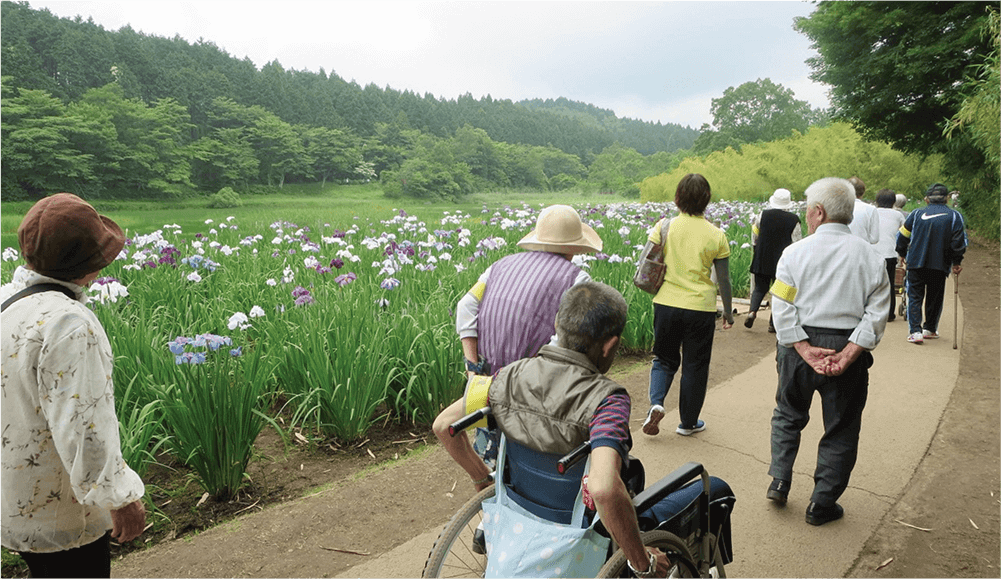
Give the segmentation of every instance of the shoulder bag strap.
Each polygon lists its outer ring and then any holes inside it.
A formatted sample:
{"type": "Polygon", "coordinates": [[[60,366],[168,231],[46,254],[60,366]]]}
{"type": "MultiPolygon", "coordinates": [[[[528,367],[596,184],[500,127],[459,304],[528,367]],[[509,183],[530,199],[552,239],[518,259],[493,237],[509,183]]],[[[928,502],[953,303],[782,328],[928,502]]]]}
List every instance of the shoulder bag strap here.
{"type": "Polygon", "coordinates": [[[10,305],[19,300],[32,294],[50,291],[59,291],[71,299],[76,300],[76,296],[72,290],[65,286],[58,284],[46,283],[29,286],[18,292],[5,301],[0,308],[0,312],[5,311],[10,305]]]}
{"type": "Polygon", "coordinates": [[[669,217],[665,217],[661,229],[661,243],[660,241],[661,253],[666,246],[667,238],[670,228],[670,224],[672,219],[669,217]]]}

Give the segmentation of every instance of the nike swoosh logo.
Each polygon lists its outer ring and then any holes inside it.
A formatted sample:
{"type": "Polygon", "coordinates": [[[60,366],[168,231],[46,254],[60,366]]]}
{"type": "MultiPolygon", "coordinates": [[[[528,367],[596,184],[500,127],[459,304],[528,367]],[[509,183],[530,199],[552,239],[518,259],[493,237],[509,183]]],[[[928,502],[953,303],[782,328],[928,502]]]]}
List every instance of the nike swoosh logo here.
{"type": "Polygon", "coordinates": [[[922,214],[921,217],[922,220],[927,220],[946,215],[947,214],[941,213],[937,214],[931,215],[926,214],[922,214]]]}

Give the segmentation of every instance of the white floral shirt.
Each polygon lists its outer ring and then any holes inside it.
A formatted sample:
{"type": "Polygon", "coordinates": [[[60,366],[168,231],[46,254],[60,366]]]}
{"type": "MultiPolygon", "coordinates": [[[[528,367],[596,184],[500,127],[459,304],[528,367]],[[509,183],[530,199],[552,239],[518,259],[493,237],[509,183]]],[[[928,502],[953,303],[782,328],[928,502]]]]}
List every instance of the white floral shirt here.
{"type": "Polygon", "coordinates": [[[118,420],[115,415],[112,376],[113,358],[109,340],[95,314],[86,307],[87,298],[82,287],[50,278],[19,266],[10,283],[0,287],[0,302],[26,287],[40,283],[60,283],[76,292],[77,302],[58,292],[41,292],[25,297],[9,307],[2,315],[0,404],[2,408],[2,520],[2,545],[11,550],[45,553],[75,548],[97,540],[111,527],[110,509],[119,508],[144,496],[144,486],[139,476],[126,465],[121,456],[118,420]]]}

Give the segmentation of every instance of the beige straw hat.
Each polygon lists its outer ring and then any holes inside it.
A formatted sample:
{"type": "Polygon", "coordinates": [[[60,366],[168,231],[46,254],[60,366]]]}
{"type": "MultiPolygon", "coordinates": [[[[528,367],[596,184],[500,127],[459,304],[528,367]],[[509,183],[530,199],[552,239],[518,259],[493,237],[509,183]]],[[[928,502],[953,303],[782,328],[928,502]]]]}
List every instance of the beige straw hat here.
{"type": "Polygon", "coordinates": [[[582,222],[577,212],[572,207],[564,205],[552,205],[542,210],[539,215],[535,229],[518,242],[518,246],[524,249],[534,251],[543,251],[564,254],[580,254],[601,251],[603,246],[602,240],[593,228],[582,222]]]}

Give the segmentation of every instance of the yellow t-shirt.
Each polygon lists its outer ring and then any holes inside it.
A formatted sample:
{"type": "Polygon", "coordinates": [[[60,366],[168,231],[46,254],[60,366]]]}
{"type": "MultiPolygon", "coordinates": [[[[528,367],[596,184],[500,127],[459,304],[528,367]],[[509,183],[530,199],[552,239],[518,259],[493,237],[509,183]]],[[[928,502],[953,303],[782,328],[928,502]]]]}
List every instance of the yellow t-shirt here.
{"type": "MultiPolygon", "coordinates": [[[[658,304],[698,311],[716,311],[716,287],[710,278],[714,260],[730,257],[730,247],[725,233],[701,217],[682,213],[671,221],[667,242],[664,247],[666,270],[664,283],[653,301],[658,304]]],[[[654,243],[660,243],[662,220],[648,231],[648,239],[654,243]]]]}

